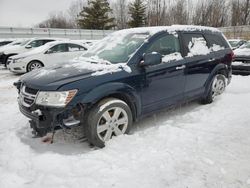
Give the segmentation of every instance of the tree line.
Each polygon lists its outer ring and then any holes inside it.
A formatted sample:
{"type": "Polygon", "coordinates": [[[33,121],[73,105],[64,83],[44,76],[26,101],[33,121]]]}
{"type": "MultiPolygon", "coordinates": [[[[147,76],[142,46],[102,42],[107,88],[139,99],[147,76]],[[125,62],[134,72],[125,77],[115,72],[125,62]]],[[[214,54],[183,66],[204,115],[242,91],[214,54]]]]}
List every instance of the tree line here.
{"type": "Polygon", "coordinates": [[[152,26],[182,24],[187,24],[202,25],[216,27],[234,26],[243,25],[250,25],[250,0],[203,0],[199,1],[191,0],[120,0],[113,1],[103,0],[76,0],[71,5],[67,11],[54,13],[50,14],[46,20],[37,25],[38,27],[59,28],[70,28],[93,29],[121,29],[133,27],[152,26]]]}

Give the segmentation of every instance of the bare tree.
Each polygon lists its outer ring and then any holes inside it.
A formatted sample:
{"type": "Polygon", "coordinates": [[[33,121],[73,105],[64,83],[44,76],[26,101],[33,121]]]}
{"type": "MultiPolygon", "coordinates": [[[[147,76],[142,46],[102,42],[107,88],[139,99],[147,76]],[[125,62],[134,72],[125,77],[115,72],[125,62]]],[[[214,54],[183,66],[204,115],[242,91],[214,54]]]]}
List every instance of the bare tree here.
{"type": "Polygon", "coordinates": [[[129,18],[128,13],[128,1],[126,0],[118,0],[114,1],[111,5],[111,6],[113,10],[113,15],[114,15],[117,28],[118,29],[123,29],[128,27],[127,23],[129,18]]]}
{"type": "MultiPolygon", "coordinates": [[[[147,3],[148,10],[147,11],[147,18],[148,24],[149,26],[153,26],[164,25],[167,6],[167,4],[166,0],[148,0],[147,3]]],[[[167,1],[170,2],[170,0],[167,1]]]]}
{"type": "Polygon", "coordinates": [[[43,28],[74,28],[74,26],[71,21],[68,20],[67,16],[62,12],[59,12],[55,13],[51,13],[49,16],[49,18],[39,24],[38,23],[38,27],[43,28]]]}
{"type": "Polygon", "coordinates": [[[209,0],[205,1],[198,3],[195,9],[192,22],[197,25],[203,25],[217,27],[221,27],[226,25],[227,24],[228,14],[227,14],[229,6],[228,8],[226,1],[227,0],[219,0],[221,1],[213,0],[209,0]]]}
{"type": "Polygon", "coordinates": [[[186,5],[182,0],[177,0],[176,3],[171,5],[166,15],[165,22],[166,20],[167,25],[178,24],[188,24],[188,14],[187,10],[186,5]]]}
{"type": "Polygon", "coordinates": [[[87,5],[87,0],[77,0],[73,2],[72,2],[67,12],[69,17],[69,19],[73,25],[75,27],[73,28],[78,28],[78,23],[77,21],[79,14],[83,9],[83,7],[87,5]]]}
{"type": "Polygon", "coordinates": [[[250,24],[250,0],[232,0],[231,5],[231,10],[232,8],[231,15],[231,25],[235,26],[240,25],[245,25],[250,24]]]}

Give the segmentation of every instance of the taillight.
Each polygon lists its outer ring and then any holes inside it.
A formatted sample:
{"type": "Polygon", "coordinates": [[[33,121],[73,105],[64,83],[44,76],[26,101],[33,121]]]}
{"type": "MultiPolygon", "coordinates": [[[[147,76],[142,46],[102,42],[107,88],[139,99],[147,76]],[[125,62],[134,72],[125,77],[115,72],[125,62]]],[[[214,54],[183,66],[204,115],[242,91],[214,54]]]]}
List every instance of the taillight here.
{"type": "Polygon", "coordinates": [[[233,61],[235,57],[235,55],[233,51],[231,51],[231,53],[229,55],[230,61],[233,61]]]}

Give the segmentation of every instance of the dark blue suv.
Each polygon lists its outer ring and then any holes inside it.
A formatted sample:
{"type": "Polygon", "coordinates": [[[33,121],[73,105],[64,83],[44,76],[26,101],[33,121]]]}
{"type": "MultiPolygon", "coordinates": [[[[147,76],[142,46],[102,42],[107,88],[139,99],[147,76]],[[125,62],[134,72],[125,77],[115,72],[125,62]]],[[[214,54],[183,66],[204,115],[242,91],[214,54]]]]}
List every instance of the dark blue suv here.
{"type": "Polygon", "coordinates": [[[192,100],[199,100],[204,104],[210,103],[224,91],[231,78],[231,65],[233,53],[221,32],[214,28],[194,26],[171,26],[167,27],[148,27],[123,30],[115,32],[99,42],[77,59],[48,68],[43,68],[24,75],[15,84],[19,92],[19,106],[22,113],[29,118],[31,127],[36,135],[43,136],[50,132],[54,133],[59,128],[68,129],[74,126],[84,126],[85,134],[89,142],[96,146],[101,147],[114,136],[128,133],[134,121],[164,108],[192,100]]]}

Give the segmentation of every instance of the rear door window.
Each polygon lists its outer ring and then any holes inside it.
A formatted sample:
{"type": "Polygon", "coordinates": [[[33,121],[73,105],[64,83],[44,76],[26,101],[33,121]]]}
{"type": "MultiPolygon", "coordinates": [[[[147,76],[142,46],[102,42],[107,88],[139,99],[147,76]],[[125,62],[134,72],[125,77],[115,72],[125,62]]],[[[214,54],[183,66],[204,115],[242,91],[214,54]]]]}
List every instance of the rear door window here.
{"type": "Polygon", "coordinates": [[[210,53],[212,51],[209,48],[209,47],[206,40],[203,36],[202,34],[194,33],[184,33],[183,36],[185,52],[185,55],[189,57],[202,55],[206,55],[210,53]]]}
{"type": "Polygon", "coordinates": [[[57,45],[53,46],[55,47],[50,48],[49,52],[50,50],[50,53],[57,53],[64,52],[68,52],[68,49],[67,44],[59,44],[57,45]]]}
{"type": "Polygon", "coordinates": [[[79,45],[75,44],[68,44],[69,52],[83,51],[86,50],[85,48],[79,45]]]}

